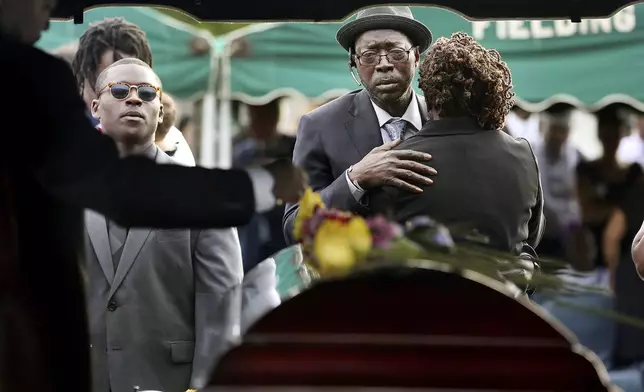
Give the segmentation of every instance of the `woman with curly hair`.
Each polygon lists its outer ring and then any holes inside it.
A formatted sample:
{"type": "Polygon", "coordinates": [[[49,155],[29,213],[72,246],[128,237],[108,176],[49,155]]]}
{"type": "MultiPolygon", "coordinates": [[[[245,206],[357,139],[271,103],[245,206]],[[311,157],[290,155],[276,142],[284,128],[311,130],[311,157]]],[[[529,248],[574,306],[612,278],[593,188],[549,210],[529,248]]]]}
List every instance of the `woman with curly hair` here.
{"type": "Polygon", "coordinates": [[[398,145],[395,149],[408,149],[432,154],[431,164],[439,173],[431,186],[425,186],[419,195],[387,187],[371,198],[370,205],[373,212],[393,214],[394,219],[403,222],[417,215],[427,215],[449,226],[461,228],[456,237],[468,238],[473,230],[488,246],[505,251],[520,253],[526,244],[536,248],[544,227],[542,193],[537,163],[529,143],[524,139],[516,139],[502,131],[506,117],[514,104],[510,71],[497,51],[486,49],[465,33],[460,32],[452,35],[450,39],[440,38],[428,51],[420,67],[420,88],[424,94],[431,120],[416,134],[398,145]]]}

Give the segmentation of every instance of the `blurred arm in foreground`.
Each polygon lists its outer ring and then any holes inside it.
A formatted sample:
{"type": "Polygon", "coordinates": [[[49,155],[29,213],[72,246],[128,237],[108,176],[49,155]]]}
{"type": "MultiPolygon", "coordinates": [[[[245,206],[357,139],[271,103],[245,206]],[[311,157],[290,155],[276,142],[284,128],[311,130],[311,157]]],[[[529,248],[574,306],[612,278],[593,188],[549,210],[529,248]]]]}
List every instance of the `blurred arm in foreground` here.
{"type": "Polygon", "coordinates": [[[273,207],[276,198],[288,202],[296,202],[303,184],[291,186],[282,183],[296,180],[295,170],[289,171],[286,164],[270,165],[247,170],[213,170],[160,165],[143,158],[120,158],[112,139],[94,131],[86,118],[84,105],[75,89],[75,82],[67,65],[31,47],[14,45],[13,57],[3,56],[3,63],[8,64],[17,74],[16,80],[29,81],[35,73],[41,75],[38,85],[32,88],[16,87],[23,91],[56,92],[54,100],[43,97],[40,115],[47,130],[40,135],[25,135],[29,131],[18,125],[9,127],[21,131],[21,138],[42,138],[37,151],[26,164],[31,166],[40,184],[56,198],[77,206],[89,208],[111,217],[121,225],[157,227],[228,227],[244,224],[249,221],[254,211],[265,211],[273,207]],[[167,183],[172,183],[176,192],[169,191],[167,183]],[[155,195],[155,202],[150,202],[150,194],[155,195]],[[277,170],[282,177],[276,178],[277,170]],[[276,195],[273,190],[282,192],[276,195]]]}

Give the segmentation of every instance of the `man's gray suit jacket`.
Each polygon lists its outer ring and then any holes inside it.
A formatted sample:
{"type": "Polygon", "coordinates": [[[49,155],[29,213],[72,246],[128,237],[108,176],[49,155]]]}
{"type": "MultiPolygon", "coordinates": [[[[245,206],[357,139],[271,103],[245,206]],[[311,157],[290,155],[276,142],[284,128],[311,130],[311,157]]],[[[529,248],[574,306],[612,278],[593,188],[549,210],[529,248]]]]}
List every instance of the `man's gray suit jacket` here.
{"type": "MultiPolygon", "coordinates": [[[[293,162],[307,173],[310,185],[314,191],[320,192],[323,201],[329,207],[345,210],[364,215],[368,214],[368,203],[358,203],[352,195],[344,174],[350,166],[357,163],[373,149],[383,144],[382,136],[378,119],[369,96],[366,90],[357,90],[336,99],[303,116],[299,123],[296,144],[294,149],[293,162]]],[[[292,234],[293,224],[299,208],[298,204],[291,204],[286,207],[283,223],[285,237],[288,244],[295,244],[292,234]]],[[[422,97],[416,95],[423,125],[428,121],[426,103],[422,97]]]]}
{"type": "MultiPolygon", "coordinates": [[[[182,392],[191,387],[200,388],[204,386],[218,358],[238,335],[241,305],[241,286],[243,271],[239,240],[235,229],[199,230],[181,229],[167,230],[145,229],[130,229],[118,266],[114,271],[105,217],[91,211],[86,211],[86,272],[89,321],[90,325],[93,380],[93,392],[131,392],[136,385],[143,390],[160,390],[164,392],[182,392]]],[[[157,154],[157,163],[177,164],[160,150],[157,154]]]]}

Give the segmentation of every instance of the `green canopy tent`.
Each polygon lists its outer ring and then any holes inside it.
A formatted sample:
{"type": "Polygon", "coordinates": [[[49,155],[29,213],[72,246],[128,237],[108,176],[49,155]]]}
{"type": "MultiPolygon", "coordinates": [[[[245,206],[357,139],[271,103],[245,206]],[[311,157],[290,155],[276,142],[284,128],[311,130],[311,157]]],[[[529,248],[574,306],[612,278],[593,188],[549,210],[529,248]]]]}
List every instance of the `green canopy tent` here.
{"type": "Polygon", "coordinates": [[[196,53],[193,49],[193,44],[196,40],[203,39],[210,43],[215,40],[209,33],[178,21],[153,9],[142,7],[107,7],[93,9],[84,13],[84,24],[75,25],[72,21],[52,21],[48,30],[42,36],[36,45],[42,49],[49,51],[68,43],[77,41],[90,23],[103,20],[111,17],[122,17],[126,20],[137,25],[146,32],[154,58],[154,68],[164,83],[164,89],[177,98],[184,99],[199,97],[207,91],[214,63],[211,51],[203,53],[196,53]]]}
{"type": "Polygon", "coordinates": [[[38,47],[44,50],[51,51],[63,45],[77,41],[90,23],[113,17],[121,17],[128,21],[137,25],[145,31],[154,57],[154,69],[163,82],[164,90],[178,99],[191,100],[203,98],[202,124],[200,162],[204,166],[214,166],[215,124],[214,74],[215,61],[215,39],[209,32],[201,30],[172,18],[156,10],[145,7],[105,7],[86,11],[84,15],[84,23],[76,25],[71,21],[52,21],[49,28],[37,43],[38,47]]]}
{"type": "Polygon", "coordinates": [[[213,67],[212,52],[196,53],[193,49],[193,43],[199,39],[205,39],[210,44],[214,38],[208,33],[173,19],[153,9],[142,7],[106,7],[93,9],[85,12],[83,24],[76,25],[71,21],[52,21],[49,30],[44,33],[36,45],[44,50],[52,50],[60,46],[77,40],[90,23],[98,21],[111,17],[120,17],[139,26],[146,32],[154,57],[154,68],[164,82],[164,89],[176,97],[183,99],[193,98],[202,95],[207,91],[213,67]]]}
{"type": "MultiPolygon", "coordinates": [[[[619,101],[644,111],[644,33],[644,23],[637,23],[637,19],[644,22],[644,4],[625,8],[611,18],[600,20],[585,20],[580,23],[565,21],[499,21],[471,22],[450,11],[428,7],[412,7],[415,17],[428,25],[436,39],[460,30],[472,35],[486,47],[497,49],[512,70],[519,105],[530,111],[540,111],[558,101],[593,110],[619,101]]],[[[223,38],[229,50],[221,65],[230,70],[230,85],[221,87],[233,98],[249,103],[262,103],[282,94],[299,94],[309,98],[331,97],[358,88],[347,68],[347,53],[336,43],[335,34],[341,23],[281,23],[268,26],[250,27],[236,31],[223,38]]]]}

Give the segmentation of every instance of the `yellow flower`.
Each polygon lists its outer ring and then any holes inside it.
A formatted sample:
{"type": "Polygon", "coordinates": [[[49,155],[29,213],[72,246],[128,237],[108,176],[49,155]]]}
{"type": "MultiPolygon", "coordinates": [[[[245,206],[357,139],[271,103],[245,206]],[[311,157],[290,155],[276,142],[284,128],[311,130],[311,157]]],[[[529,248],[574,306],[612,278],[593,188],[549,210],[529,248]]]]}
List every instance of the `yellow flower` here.
{"type": "Polygon", "coordinates": [[[322,276],[343,276],[350,272],[356,265],[366,257],[371,249],[372,239],[369,229],[365,221],[360,217],[354,217],[348,222],[338,220],[328,219],[322,222],[315,236],[313,250],[319,271],[322,276]]]}
{"type": "Polygon", "coordinates": [[[359,261],[363,260],[371,250],[373,242],[373,239],[369,227],[364,219],[359,216],[352,217],[347,226],[347,236],[350,241],[351,246],[356,253],[359,261]]]}
{"type": "Polygon", "coordinates": [[[313,250],[316,259],[319,272],[322,276],[341,276],[346,274],[353,268],[356,263],[356,255],[350,245],[344,229],[345,223],[334,220],[325,220],[319,227],[314,239],[313,250]]]}
{"type": "Polygon", "coordinates": [[[299,203],[299,209],[294,224],[293,233],[296,240],[300,241],[303,236],[303,228],[304,222],[313,216],[317,208],[325,208],[325,206],[321,199],[321,197],[317,192],[313,192],[311,188],[307,188],[299,203]]]}

